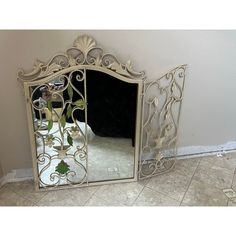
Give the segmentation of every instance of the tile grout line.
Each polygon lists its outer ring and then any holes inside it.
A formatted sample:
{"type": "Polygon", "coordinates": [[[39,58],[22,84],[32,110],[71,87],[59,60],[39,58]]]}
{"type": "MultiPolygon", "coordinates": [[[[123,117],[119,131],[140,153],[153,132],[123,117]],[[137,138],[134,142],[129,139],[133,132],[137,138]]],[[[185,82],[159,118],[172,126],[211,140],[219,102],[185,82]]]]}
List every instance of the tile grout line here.
{"type": "MultiPolygon", "coordinates": [[[[149,183],[150,179],[147,184],[144,186],[147,188],[150,190],[151,190],[157,193],[165,196],[171,198],[171,199],[176,201],[180,203],[180,205],[183,199],[182,200],[175,198],[167,193],[165,192],[161,192],[157,190],[152,188],[153,187],[145,186],[149,183]]],[[[190,184],[191,182],[193,177],[199,164],[200,164],[201,159],[199,159],[199,162],[198,162],[196,167],[190,180],[190,184]]],[[[184,176],[186,174],[181,173],[183,172],[178,172],[180,171],[176,169],[176,171],[180,174],[184,176]]],[[[186,193],[190,185],[188,185],[188,187],[186,191],[184,192],[186,193]]],[[[184,193],[184,195],[183,198],[185,195],[184,193]]]]}
{"type": "Polygon", "coordinates": [[[181,201],[177,199],[172,197],[173,196],[168,195],[166,192],[162,192],[155,190],[157,189],[152,189],[151,187],[147,186],[144,187],[149,188],[147,189],[151,190],[156,193],[163,195],[172,199],[173,200],[178,201],[176,202],[180,202],[181,201]]]}
{"type": "MultiPolygon", "coordinates": [[[[96,194],[95,192],[94,195],[92,195],[104,201],[108,204],[110,204],[112,203],[107,200],[97,195],[96,194]]],[[[128,205],[124,205],[123,202],[115,200],[115,201],[117,204],[121,204],[123,205],[118,205],[119,206],[126,206],[128,205]]],[[[118,206],[116,205],[114,205],[113,204],[113,208],[114,206],[118,206]]]]}
{"type": "MultiPolygon", "coordinates": [[[[236,167],[235,167],[234,172],[233,179],[232,180],[231,187],[234,191],[233,186],[234,180],[236,176],[236,167]]],[[[228,207],[229,202],[229,198],[227,204],[228,207]]]]}
{"type": "MultiPolygon", "coordinates": [[[[236,166],[234,172],[234,173],[231,184],[231,189],[233,189],[233,184],[235,176],[236,170],[236,166]]],[[[227,207],[229,204],[230,199],[228,197],[227,202],[227,207]]]]}
{"type": "Polygon", "coordinates": [[[147,186],[151,179],[151,177],[148,182],[144,185],[143,184],[143,188],[133,203],[132,206],[134,205],[141,194],[144,190],[146,188],[154,192],[155,193],[161,194],[162,195],[166,197],[168,197],[175,201],[180,202],[180,201],[176,199],[171,196],[170,197],[167,193],[163,192],[160,192],[156,190],[151,188],[152,187],[147,186]]]}
{"type": "MultiPolygon", "coordinates": [[[[236,166],[234,169],[234,172],[231,184],[231,189],[233,189],[233,184],[236,172],[236,166]]],[[[229,206],[230,199],[228,197],[227,202],[227,206],[229,206]]],[[[230,154],[230,156],[231,156],[231,155],[230,154]]]]}
{"type": "MultiPolygon", "coordinates": [[[[10,191],[16,194],[20,197],[26,200],[31,202],[34,206],[38,206],[36,205],[40,202],[39,201],[43,200],[41,199],[49,193],[47,192],[45,192],[45,193],[39,200],[35,201],[33,201],[27,198],[22,194],[21,194],[17,191],[13,189],[15,188],[10,187],[10,191]]],[[[26,181],[21,181],[24,182],[26,181]]],[[[10,182],[9,184],[11,184],[10,182]]]]}
{"type": "MultiPolygon", "coordinates": [[[[95,192],[91,194],[91,196],[87,199],[83,205],[84,207],[90,199],[94,196],[98,197],[96,195],[96,193],[99,189],[101,186],[99,186],[97,190],[93,191],[95,192]]],[[[88,191],[85,189],[88,193],[90,191],[88,191]]],[[[103,200],[105,199],[99,198],[102,200],[103,200]]],[[[106,202],[107,202],[107,201],[106,200],[106,202]]]]}
{"type": "MultiPolygon", "coordinates": [[[[28,199],[22,196],[22,195],[15,191],[10,188],[10,189],[7,190],[10,191],[10,192],[15,194],[19,197],[30,202],[34,205],[35,205],[35,203],[28,199]]],[[[5,184],[4,186],[6,186],[5,184]]]]}
{"type": "Polygon", "coordinates": [[[143,191],[146,186],[147,188],[147,184],[150,182],[151,178],[149,178],[147,182],[144,184],[142,189],[138,195],[135,199],[133,203],[130,205],[133,206],[134,205],[139,197],[143,191]]]}
{"type": "MultiPolygon", "coordinates": [[[[220,187],[213,184],[213,185],[209,183],[205,182],[201,180],[196,180],[199,182],[203,183],[207,185],[215,188],[216,189],[217,189],[222,192],[223,191],[222,186],[220,189],[220,187]]],[[[234,181],[234,176],[236,176],[236,168],[235,166],[233,175],[233,179],[234,181]]],[[[225,167],[221,167],[224,169],[228,171],[232,170],[233,169],[229,169],[225,167]]],[[[204,161],[208,159],[200,159],[199,165],[201,161],[204,161]]],[[[214,162],[210,168],[213,166],[218,166],[216,165],[215,164],[214,162]]],[[[228,175],[231,175],[227,173],[225,173],[228,175]]],[[[228,202],[227,203],[228,205],[228,202]]]]}
{"type": "MultiPolygon", "coordinates": [[[[146,185],[143,185],[143,187],[139,194],[138,195],[130,206],[133,206],[143,191],[146,185]]],[[[149,181],[148,180],[148,182],[149,182],[149,181]]]]}
{"type": "MultiPolygon", "coordinates": [[[[38,198],[40,199],[36,201],[35,206],[39,206],[37,205],[47,194],[48,196],[49,191],[45,191],[45,193],[42,197],[38,198]]],[[[35,184],[34,181],[33,183],[35,184]]],[[[43,192],[42,191],[42,193],[43,193],[43,192]]]]}
{"type": "Polygon", "coordinates": [[[181,202],[180,200],[180,205],[179,206],[181,206],[181,204],[182,204],[188,190],[192,182],[194,176],[198,167],[199,167],[201,160],[202,159],[200,159],[194,171],[189,183],[187,188],[183,196],[181,202]]]}
{"type": "Polygon", "coordinates": [[[33,203],[37,206],[39,206],[37,204],[49,193],[47,193],[40,198],[40,199],[33,203]]]}
{"type": "MultiPolygon", "coordinates": [[[[21,195],[14,191],[12,190],[14,189],[10,188],[7,190],[10,191],[10,192],[15,194],[19,197],[24,199],[25,200],[29,201],[29,200],[21,196],[21,195]]],[[[8,186],[6,185],[11,183],[8,183],[4,184],[4,185],[0,187],[0,192],[4,187],[8,186]]],[[[0,206],[2,206],[1,204],[0,206]]],[[[30,200],[30,202],[31,202],[31,201],[30,200]]],[[[32,203],[33,203],[33,202],[32,201],[32,203]]]]}
{"type": "Polygon", "coordinates": [[[152,177],[150,177],[147,182],[147,183],[144,184],[142,189],[136,198],[131,206],[133,206],[136,202],[145,188],[147,188],[148,183],[150,182],[152,177]]]}
{"type": "MultiPolygon", "coordinates": [[[[108,201],[102,198],[97,196],[98,195],[92,194],[94,195],[90,197],[83,206],[86,206],[86,203],[94,196],[99,199],[102,200],[108,204],[110,204],[108,201]]],[[[93,207],[98,207],[98,205],[94,205],[93,207]]],[[[108,205],[103,206],[106,207],[108,207],[108,205]]],[[[88,207],[89,207],[89,206],[88,205],[88,207]]]]}
{"type": "MultiPolygon", "coordinates": [[[[14,193],[19,197],[33,204],[31,205],[34,206],[37,204],[37,203],[27,198],[26,198],[22,195],[17,192],[12,190],[11,188],[10,191],[10,192],[14,193]]],[[[24,206],[24,205],[23,204],[23,206],[24,206]]]]}
{"type": "MultiPolygon", "coordinates": [[[[182,200],[175,198],[174,197],[169,195],[168,193],[164,192],[157,191],[157,190],[152,188],[148,186],[147,186],[151,179],[151,177],[148,182],[144,185],[144,187],[149,189],[150,190],[154,192],[165,196],[170,198],[175,201],[180,203],[181,204],[183,199],[182,200]]],[[[201,159],[199,159],[199,162],[198,162],[196,167],[190,180],[190,183],[187,188],[183,197],[184,198],[185,195],[191,183],[193,177],[199,164],[200,164],[201,159]]],[[[184,175],[186,175],[182,173],[177,170],[176,170],[179,174],[184,175]]],[[[135,201],[134,203],[136,202],[137,198],[135,201]]],[[[142,192],[144,190],[143,188],[142,192]]],[[[141,194],[140,192],[139,196],[141,194]]],[[[136,197],[138,198],[140,196],[136,197]]]]}
{"type": "MultiPolygon", "coordinates": [[[[136,201],[140,195],[146,185],[150,180],[148,180],[146,184],[143,184],[143,185],[138,182],[138,181],[132,183],[139,183],[137,184],[142,185],[142,189],[141,189],[139,194],[138,195],[131,204],[127,204],[127,205],[122,202],[124,201],[119,201],[115,200],[116,203],[121,204],[123,204],[119,206],[123,206],[128,207],[134,206],[133,205],[136,201]]],[[[102,200],[103,200],[109,204],[110,204],[110,202],[96,195],[96,194],[98,190],[94,193],[95,196],[102,200]]]]}

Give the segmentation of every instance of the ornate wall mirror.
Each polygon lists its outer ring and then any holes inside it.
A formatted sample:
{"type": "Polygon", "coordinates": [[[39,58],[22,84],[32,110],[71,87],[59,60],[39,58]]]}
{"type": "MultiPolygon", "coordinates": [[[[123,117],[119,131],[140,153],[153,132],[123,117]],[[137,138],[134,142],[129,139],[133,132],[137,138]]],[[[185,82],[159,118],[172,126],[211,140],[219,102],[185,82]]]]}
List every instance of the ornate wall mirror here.
{"type": "Polygon", "coordinates": [[[56,55],[47,63],[37,61],[32,72],[27,73],[22,70],[18,71],[18,78],[23,82],[27,105],[27,112],[35,181],[37,190],[74,187],[119,182],[128,182],[150,177],[170,170],[174,165],[179,117],[183,93],[186,65],[179,66],[159,79],[151,82],[146,82],[145,72],[134,72],[130,62],[123,64],[113,54],[106,53],[98,46],[93,38],[83,35],[76,39],[73,46],[64,53],[56,55]]]}

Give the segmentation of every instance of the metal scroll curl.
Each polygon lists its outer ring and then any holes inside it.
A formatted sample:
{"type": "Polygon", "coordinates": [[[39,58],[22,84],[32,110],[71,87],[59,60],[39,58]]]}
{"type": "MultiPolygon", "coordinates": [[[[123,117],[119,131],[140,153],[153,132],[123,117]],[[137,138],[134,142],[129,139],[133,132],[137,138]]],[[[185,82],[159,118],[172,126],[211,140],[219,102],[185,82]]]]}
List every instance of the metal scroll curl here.
{"type": "Polygon", "coordinates": [[[30,72],[25,72],[22,68],[18,72],[18,79],[23,82],[35,81],[52,75],[64,69],[78,65],[91,65],[102,68],[105,68],[125,77],[132,79],[144,79],[145,75],[144,71],[139,72],[134,70],[131,62],[129,61],[125,63],[121,62],[117,57],[110,53],[104,53],[104,50],[100,47],[98,47],[96,41],[91,37],[87,35],[81,35],[74,41],[73,46],[69,48],[63,53],[56,54],[49,62],[43,62],[37,59],[33,68],[30,72]]]}
{"type": "Polygon", "coordinates": [[[142,131],[143,133],[141,151],[139,165],[139,179],[142,179],[165,173],[169,171],[174,167],[177,151],[176,147],[177,141],[179,120],[184,87],[186,69],[187,65],[182,65],[175,68],[163,76],[151,82],[144,83],[143,100],[143,116],[142,131]]]}

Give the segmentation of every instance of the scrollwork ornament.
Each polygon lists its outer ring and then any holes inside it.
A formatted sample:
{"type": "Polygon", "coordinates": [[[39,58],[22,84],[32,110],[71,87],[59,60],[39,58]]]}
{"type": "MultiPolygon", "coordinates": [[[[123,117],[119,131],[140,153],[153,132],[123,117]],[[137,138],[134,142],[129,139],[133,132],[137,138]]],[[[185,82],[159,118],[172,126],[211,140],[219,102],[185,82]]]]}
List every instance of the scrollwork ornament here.
{"type": "Polygon", "coordinates": [[[47,63],[37,60],[36,61],[32,71],[30,72],[25,72],[22,68],[18,72],[18,79],[23,82],[26,81],[32,81],[39,80],[56,73],[63,69],[79,65],[84,66],[88,65],[92,65],[96,67],[103,67],[116,73],[131,79],[145,79],[145,74],[143,71],[139,72],[135,71],[130,60],[125,63],[120,62],[115,56],[109,53],[104,53],[104,50],[100,47],[98,47],[96,41],[91,37],[87,35],[82,35],[77,38],[74,42],[72,47],[66,50],[65,54],[61,53],[56,55],[47,63]]]}
{"type": "Polygon", "coordinates": [[[183,95],[186,65],[182,65],[172,70],[163,76],[151,82],[146,82],[144,90],[144,106],[147,107],[147,112],[144,118],[142,127],[143,133],[142,148],[140,158],[139,178],[141,179],[150,177],[168,172],[174,167],[175,161],[179,119],[180,112],[183,95]],[[148,95],[152,88],[155,88],[155,93],[159,94],[159,97],[148,95]],[[152,131],[154,126],[155,128],[155,132],[152,131]],[[165,152],[160,151],[165,149],[165,152]]]}
{"type": "MultiPolygon", "coordinates": [[[[183,94],[186,65],[179,66],[154,81],[145,83],[146,76],[144,71],[135,71],[135,70],[130,60],[125,63],[120,61],[117,57],[110,53],[106,53],[96,42],[92,37],[85,35],[81,35],[75,40],[72,47],[68,48],[64,53],[60,53],[51,58],[48,62],[43,62],[37,59],[31,72],[27,72],[22,69],[18,70],[18,79],[24,83],[36,81],[36,83],[29,83],[31,89],[28,101],[32,109],[38,112],[42,119],[42,112],[48,110],[55,113],[56,119],[61,137],[54,137],[48,121],[47,126],[47,133],[43,135],[38,135],[42,141],[43,145],[42,152],[36,155],[38,168],[37,176],[42,188],[59,186],[63,181],[63,184],[82,184],[88,181],[88,152],[87,147],[88,143],[86,130],[83,132],[75,118],[75,112],[87,111],[87,102],[86,98],[76,87],[76,83],[86,83],[86,72],[87,68],[106,72],[112,74],[116,73],[118,79],[119,75],[129,79],[143,81],[142,97],[146,111],[141,128],[143,137],[139,165],[139,179],[146,178],[168,172],[174,167],[175,158],[169,158],[175,155],[178,130],[179,116],[183,94]],[[42,85],[46,88],[49,94],[46,100],[41,99],[33,100],[33,95],[42,85]],[[52,163],[58,161],[62,163],[57,169],[50,172],[49,178],[50,182],[45,183],[43,175],[52,168],[52,163]],[[47,99],[58,100],[61,104],[61,111],[56,112],[50,105],[47,99]],[[71,118],[75,126],[71,128],[65,127],[65,114],[71,118]],[[48,155],[45,150],[49,148],[55,149],[55,142],[61,148],[57,150],[55,155],[48,155]],[[80,171],[79,182],[77,172],[73,170],[69,169],[69,161],[73,161],[80,171]],[[49,80],[57,79],[57,81],[62,87],[50,87],[49,80]],[[154,86],[158,94],[156,94],[150,97],[146,96],[154,86]],[[69,150],[77,138],[81,143],[75,147],[75,150],[69,150]],[[67,91],[69,96],[69,100],[64,100],[62,94],[67,91]],[[77,93],[79,99],[74,102],[72,93],[77,93]],[[64,112],[64,122],[63,119],[63,111],[67,109],[70,111],[64,112]],[[68,161],[68,167],[64,162],[68,161]],[[153,130],[156,125],[157,131],[153,130]],[[64,145],[65,141],[68,146],[64,145]],[[144,156],[148,153],[148,157],[144,156]],[[31,87],[32,84],[36,85],[31,87]]],[[[43,127],[42,121],[33,131],[36,136],[43,127]]]]}

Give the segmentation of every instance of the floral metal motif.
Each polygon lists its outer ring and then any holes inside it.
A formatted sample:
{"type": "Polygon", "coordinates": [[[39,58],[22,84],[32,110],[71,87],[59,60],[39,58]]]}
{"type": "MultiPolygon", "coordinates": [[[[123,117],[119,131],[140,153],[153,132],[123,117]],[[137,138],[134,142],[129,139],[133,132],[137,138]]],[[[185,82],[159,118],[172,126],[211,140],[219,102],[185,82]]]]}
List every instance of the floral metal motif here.
{"type": "Polygon", "coordinates": [[[30,86],[31,93],[29,101],[33,111],[38,111],[40,119],[37,120],[37,126],[34,126],[34,134],[37,140],[39,138],[42,147],[37,146],[37,156],[36,156],[38,171],[38,181],[41,188],[54,187],[65,184],[73,184],[80,185],[87,181],[87,135],[86,130],[82,130],[74,115],[75,111],[80,111],[87,112],[86,97],[75,87],[74,82],[78,81],[82,83],[86,83],[86,74],[85,70],[73,70],[66,74],[62,74],[45,83],[34,86],[30,86]],[[44,128],[45,122],[42,118],[46,108],[50,113],[54,113],[57,118],[53,122],[52,114],[47,122],[47,129],[44,128]],[[47,91],[47,96],[34,99],[36,92],[42,88],[47,91]],[[60,112],[56,111],[57,108],[54,108],[52,102],[55,97],[61,104],[60,112]],[[73,121],[73,127],[66,127],[66,119],[64,113],[66,113],[67,118],[71,118],[73,121]],[[78,137],[78,133],[80,138],[80,145],[75,146],[73,142],[73,138],[78,137]],[[62,83],[58,86],[51,86],[50,83],[56,79],[62,83]],[[66,91],[68,93],[69,99],[65,101],[63,95],[66,91]],[[76,101],[72,100],[75,93],[81,98],[76,101]],[[73,164],[73,167],[76,167],[77,171],[72,170],[69,162],[73,164]],[[82,174],[78,177],[78,171],[82,174]]]}
{"type": "Polygon", "coordinates": [[[143,95],[144,94],[143,100],[144,104],[143,125],[142,145],[140,157],[139,179],[146,178],[165,173],[171,170],[174,166],[175,162],[178,127],[181,105],[183,97],[183,93],[185,78],[186,65],[181,65],[158,79],[151,82],[145,83],[143,95]]]}

